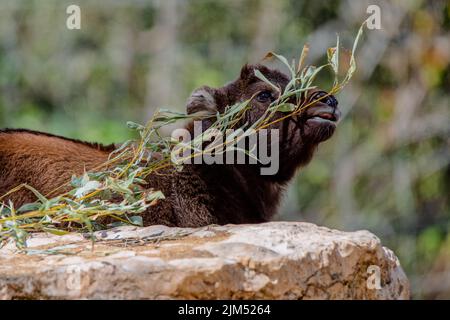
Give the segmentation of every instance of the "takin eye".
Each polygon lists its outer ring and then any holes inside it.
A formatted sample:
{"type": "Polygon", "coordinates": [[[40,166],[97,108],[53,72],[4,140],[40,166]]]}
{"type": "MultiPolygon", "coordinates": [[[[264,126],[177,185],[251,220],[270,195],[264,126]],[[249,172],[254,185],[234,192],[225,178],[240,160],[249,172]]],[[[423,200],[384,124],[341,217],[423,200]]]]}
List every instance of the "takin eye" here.
{"type": "Polygon", "coordinates": [[[274,97],[271,92],[266,90],[259,93],[256,97],[257,101],[258,101],[263,103],[271,101],[272,103],[275,100],[274,97]]]}

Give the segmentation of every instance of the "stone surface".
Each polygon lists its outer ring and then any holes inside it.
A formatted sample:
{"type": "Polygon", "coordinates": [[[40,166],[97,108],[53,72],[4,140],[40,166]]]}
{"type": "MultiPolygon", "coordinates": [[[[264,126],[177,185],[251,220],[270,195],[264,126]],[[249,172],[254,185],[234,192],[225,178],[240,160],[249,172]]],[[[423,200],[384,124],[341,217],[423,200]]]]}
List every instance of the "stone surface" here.
{"type": "Polygon", "coordinates": [[[409,299],[409,283],[394,253],[381,245],[379,239],[367,231],[343,232],[305,223],[283,222],[272,222],[258,225],[240,225],[212,226],[196,229],[169,228],[162,226],[153,226],[144,228],[123,227],[95,233],[97,240],[92,247],[92,241],[80,234],[70,234],[62,236],[35,233],[29,241],[26,253],[17,251],[13,243],[9,243],[0,249],[0,298],[5,299],[158,299],[249,299],[409,299]],[[381,285],[376,289],[377,274],[381,285]]]}

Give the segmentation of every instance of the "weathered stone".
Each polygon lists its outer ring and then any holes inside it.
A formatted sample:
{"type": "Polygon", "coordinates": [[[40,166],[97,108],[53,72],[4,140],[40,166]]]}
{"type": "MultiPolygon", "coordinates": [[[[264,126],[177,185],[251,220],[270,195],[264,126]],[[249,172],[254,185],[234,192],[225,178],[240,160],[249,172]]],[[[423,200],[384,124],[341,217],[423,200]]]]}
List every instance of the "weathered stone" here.
{"type": "Polygon", "coordinates": [[[231,299],[245,298],[269,299],[409,299],[409,283],[395,255],[388,249],[382,246],[378,238],[367,231],[349,232],[336,231],[306,223],[282,222],[273,222],[256,225],[240,225],[212,226],[196,229],[169,228],[162,226],[153,226],[144,228],[123,227],[95,233],[97,239],[93,247],[90,238],[79,234],[60,235],[36,234],[28,241],[27,253],[19,253],[12,242],[0,249],[0,299],[20,298],[97,299],[231,299]],[[380,287],[375,289],[377,273],[379,273],[380,287]]]}

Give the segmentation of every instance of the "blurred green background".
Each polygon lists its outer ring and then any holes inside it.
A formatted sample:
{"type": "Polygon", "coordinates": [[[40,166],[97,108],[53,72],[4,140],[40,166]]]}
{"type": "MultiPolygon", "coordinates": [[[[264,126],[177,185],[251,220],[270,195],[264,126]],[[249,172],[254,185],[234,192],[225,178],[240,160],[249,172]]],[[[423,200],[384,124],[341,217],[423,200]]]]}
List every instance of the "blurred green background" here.
{"type": "MultiPolygon", "coordinates": [[[[326,48],[335,44],[336,33],[340,34],[343,47],[350,48],[358,27],[367,16],[366,9],[369,4],[380,5],[382,29],[367,31],[361,41],[357,56],[358,69],[350,85],[338,96],[344,117],[333,139],[322,145],[312,163],[300,173],[290,189],[278,219],[307,221],[343,230],[367,229],[379,236],[384,244],[395,251],[411,281],[413,298],[450,298],[450,39],[450,6],[448,1],[328,1],[266,0],[120,1],[2,0],[0,7],[0,127],[23,127],[76,138],[107,143],[124,141],[132,136],[125,124],[127,120],[144,123],[160,106],[182,111],[189,92],[201,85],[220,86],[236,77],[244,62],[259,62],[266,52],[273,50],[290,58],[297,57],[305,41],[311,46],[308,63],[323,63],[326,48]],[[81,6],[81,30],[68,30],[66,9],[71,3],[81,6]]],[[[321,80],[325,88],[332,86],[332,79],[325,74],[321,80]]]]}

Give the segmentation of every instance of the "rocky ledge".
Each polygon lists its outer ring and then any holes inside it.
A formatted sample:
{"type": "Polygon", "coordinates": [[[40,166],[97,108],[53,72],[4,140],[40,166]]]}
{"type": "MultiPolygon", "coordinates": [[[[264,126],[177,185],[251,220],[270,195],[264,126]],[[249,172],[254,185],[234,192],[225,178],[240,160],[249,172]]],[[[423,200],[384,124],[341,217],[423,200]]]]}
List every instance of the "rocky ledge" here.
{"type": "Polygon", "coordinates": [[[35,234],[28,242],[28,250],[19,252],[12,243],[6,244],[0,251],[0,299],[7,299],[409,299],[409,283],[394,253],[382,245],[377,237],[367,231],[347,232],[332,230],[307,223],[281,222],[272,222],[263,224],[215,226],[193,229],[154,226],[142,228],[128,226],[95,233],[96,242],[92,242],[89,235],[71,234],[61,236],[45,234],[35,234]]]}

